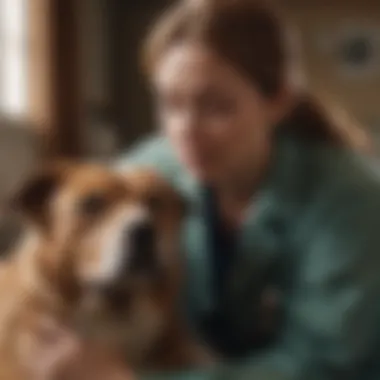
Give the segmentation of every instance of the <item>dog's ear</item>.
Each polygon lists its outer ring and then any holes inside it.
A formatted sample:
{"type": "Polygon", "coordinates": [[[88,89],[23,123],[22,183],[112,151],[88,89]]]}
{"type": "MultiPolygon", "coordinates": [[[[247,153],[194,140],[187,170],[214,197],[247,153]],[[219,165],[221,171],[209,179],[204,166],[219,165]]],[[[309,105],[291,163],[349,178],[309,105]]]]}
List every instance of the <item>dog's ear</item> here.
{"type": "Polygon", "coordinates": [[[20,213],[32,221],[40,223],[45,223],[49,209],[49,204],[57,189],[61,185],[66,171],[64,166],[59,164],[53,164],[37,172],[28,179],[16,194],[11,201],[11,206],[15,211],[20,213]]]}

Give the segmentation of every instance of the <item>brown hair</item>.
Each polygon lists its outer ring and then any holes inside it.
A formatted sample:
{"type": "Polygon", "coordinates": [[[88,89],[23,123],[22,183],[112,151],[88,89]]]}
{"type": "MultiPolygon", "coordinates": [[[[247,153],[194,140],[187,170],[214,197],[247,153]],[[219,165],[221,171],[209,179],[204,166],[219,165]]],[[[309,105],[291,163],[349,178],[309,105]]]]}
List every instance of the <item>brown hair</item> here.
{"type": "MultiPolygon", "coordinates": [[[[198,42],[209,47],[221,57],[231,64],[268,98],[275,97],[281,89],[293,80],[291,76],[296,72],[298,63],[297,48],[292,32],[279,11],[273,4],[263,0],[183,0],[169,8],[154,26],[144,47],[143,64],[146,72],[150,77],[158,58],[171,46],[185,40],[198,42]]],[[[304,139],[319,141],[350,147],[367,147],[369,142],[365,132],[346,118],[334,117],[331,109],[303,89],[298,102],[284,124],[288,126],[298,136],[304,139]]]]}

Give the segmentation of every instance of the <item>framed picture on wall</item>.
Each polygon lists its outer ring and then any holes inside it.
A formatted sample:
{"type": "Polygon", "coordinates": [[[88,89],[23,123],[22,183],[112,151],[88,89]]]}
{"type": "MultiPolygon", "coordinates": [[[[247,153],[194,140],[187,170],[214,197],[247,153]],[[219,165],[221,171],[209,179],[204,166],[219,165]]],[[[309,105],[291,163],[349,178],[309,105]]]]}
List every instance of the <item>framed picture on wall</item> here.
{"type": "Polygon", "coordinates": [[[375,77],[380,77],[380,26],[368,24],[360,23],[354,20],[337,26],[334,30],[329,31],[328,35],[324,34],[322,46],[324,54],[328,54],[332,60],[336,69],[337,74],[347,79],[359,79],[375,77]]]}

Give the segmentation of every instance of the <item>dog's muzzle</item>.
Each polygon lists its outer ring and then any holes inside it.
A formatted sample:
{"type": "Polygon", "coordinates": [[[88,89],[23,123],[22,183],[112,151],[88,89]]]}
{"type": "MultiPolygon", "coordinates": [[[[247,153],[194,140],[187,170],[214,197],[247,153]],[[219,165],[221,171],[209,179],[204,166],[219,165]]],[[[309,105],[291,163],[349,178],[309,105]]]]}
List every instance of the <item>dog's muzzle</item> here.
{"type": "Polygon", "coordinates": [[[126,264],[127,268],[127,272],[131,275],[138,274],[149,274],[155,271],[157,267],[157,249],[156,234],[154,226],[150,221],[144,221],[134,226],[133,229],[128,231],[127,234],[126,239],[128,239],[129,250],[128,261],[126,264]]]}

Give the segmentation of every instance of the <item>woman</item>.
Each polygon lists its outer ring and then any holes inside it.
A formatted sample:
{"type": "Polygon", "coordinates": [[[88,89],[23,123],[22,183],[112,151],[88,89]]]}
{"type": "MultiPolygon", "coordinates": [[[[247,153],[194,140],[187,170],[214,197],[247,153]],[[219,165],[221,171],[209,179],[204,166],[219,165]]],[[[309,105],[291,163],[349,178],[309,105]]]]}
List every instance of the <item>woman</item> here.
{"type": "MultiPolygon", "coordinates": [[[[154,91],[161,133],[141,144],[121,160],[121,169],[132,164],[150,166],[158,170],[182,192],[192,206],[183,230],[183,244],[188,260],[187,294],[185,298],[190,322],[208,343],[226,357],[226,362],[215,369],[193,373],[194,379],[326,380],[333,379],[380,379],[380,293],[380,188],[379,180],[359,156],[358,151],[365,137],[352,126],[329,118],[326,110],[308,95],[299,77],[295,45],[286,26],[273,8],[253,0],[208,0],[199,2],[182,1],[168,10],[151,32],[145,50],[145,66],[154,91]],[[278,335],[267,342],[260,334],[260,294],[267,287],[281,293],[275,300],[282,312],[278,335]]],[[[191,379],[189,372],[156,376],[165,379],[191,379]]]]}
{"type": "MultiPolygon", "coordinates": [[[[265,2],[250,0],[208,0],[196,2],[183,1],[168,10],[151,32],[144,53],[145,64],[154,92],[161,134],[141,144],[121,160],[121,165],[150,165],[165,175],[194,205],[184,227],[184,249],[188,258],[188,307],[190,320],[209,344],[220,351],[229,359],[223,367],[193,375],[197,379],[362,379],[379,379],[380,303],[380,182],[357,153],[366,137],[352,126],[329,117],[326,110],[308,94],[300,79],[295,42],[278,13],[265,2]],[[257,290],[268,285],[280,291],[284,319],[275,341],[263,346],[257,338],[257,290]]],[[[180,373],[171,378],[182,379],[180,373]]]]}

